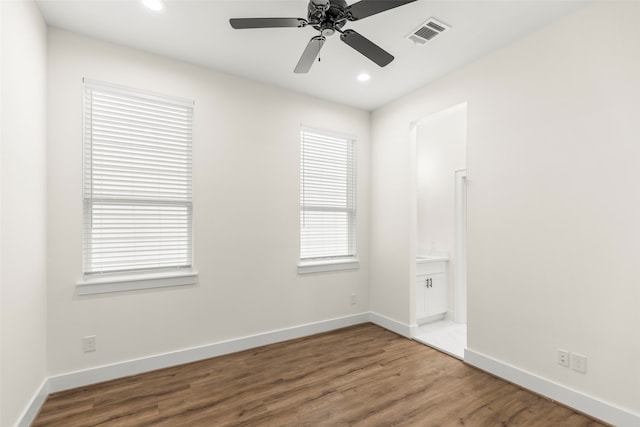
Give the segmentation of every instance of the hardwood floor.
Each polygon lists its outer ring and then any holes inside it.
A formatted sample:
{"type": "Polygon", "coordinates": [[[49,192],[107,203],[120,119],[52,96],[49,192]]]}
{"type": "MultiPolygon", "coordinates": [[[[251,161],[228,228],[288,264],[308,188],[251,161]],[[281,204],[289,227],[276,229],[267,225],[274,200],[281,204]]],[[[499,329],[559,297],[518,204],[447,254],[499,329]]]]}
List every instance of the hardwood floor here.
{"type": "Polygon", "coordinates": [[[364,324],[312,336],[54,394],[48,397],[33,426],[362,426],[568,426],[602,426],[598,422],[469,366],[458,360],[371,324],[364,324]]]}

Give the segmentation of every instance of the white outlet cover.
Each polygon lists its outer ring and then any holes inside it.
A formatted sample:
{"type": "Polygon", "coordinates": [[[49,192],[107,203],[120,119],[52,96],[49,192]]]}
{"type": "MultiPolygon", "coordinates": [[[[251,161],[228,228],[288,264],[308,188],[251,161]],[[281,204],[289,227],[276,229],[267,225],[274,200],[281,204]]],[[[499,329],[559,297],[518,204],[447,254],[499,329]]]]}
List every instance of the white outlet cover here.
{"type": "Polygon", "coordinates": [[[582,373],[586,373],[586,366],[587,360],[586,356],[579,354],[575,353],[571,353],[571,368],[575,371],[582,373]]]}
{"type": "Polygon", "coordinates": [[[558,355],[558,364],[562,366],[569,367],[570,365],[570,352],[562,349],[557,349],[558,355]]]}
{"type": "Polygon", "coordinates": [[[96,351],[96,336],[88,336],[83,338],[83,349],[85,353],[87,352],[91,352],[96,351]]]}

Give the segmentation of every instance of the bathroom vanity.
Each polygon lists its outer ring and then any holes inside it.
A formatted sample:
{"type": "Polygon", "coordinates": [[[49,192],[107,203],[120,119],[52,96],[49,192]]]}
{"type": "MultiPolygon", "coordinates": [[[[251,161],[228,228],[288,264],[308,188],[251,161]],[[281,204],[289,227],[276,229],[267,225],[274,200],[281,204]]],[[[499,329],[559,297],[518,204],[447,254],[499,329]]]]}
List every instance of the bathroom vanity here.
{"type": "Polygon", "coordinates": [[[432,256],[416,257],[416,320],[418,324],[427,323],[443,319],[447,309],[447,279],[448,255],[434,255],[432,256]]]}

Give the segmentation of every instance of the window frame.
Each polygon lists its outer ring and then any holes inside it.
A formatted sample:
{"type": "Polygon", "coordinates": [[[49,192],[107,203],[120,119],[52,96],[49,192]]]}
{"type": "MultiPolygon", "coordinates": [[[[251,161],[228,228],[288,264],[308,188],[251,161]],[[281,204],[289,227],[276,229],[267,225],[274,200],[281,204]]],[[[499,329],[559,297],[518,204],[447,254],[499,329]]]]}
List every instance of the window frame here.
{"type": "MultiPolygon", "coordinates": [[[[76,288],[78,295],[85,295],[173,286],[192,285],[197,283],[197,273],[193,267],[194,256],[193,233],[192,153],[193,149],[193,113],[194,101],[185,100],[136,89],[92,80],[84,78],[82,87],[83,97],[82,113],[83,117],[83,182],[82,187],[83,209],[82,244],[82,279],[78,281],[76,288]],[[185,120],[187,137],[184,153],[188,162],[184,175],[179,177],[185,184],[185,195],[181,200],[173,201],[157,196],[142,197],[125,192],[115,192],[115,196],[106,199],[93,193],[94,178],[93,169],[96,160],[93,156],[94,145],[93,134],[95,130],[92,120],[87,120],[87,114],[94,115],[93,105],[87,105],[88,98],[93,99],[93,90],[110,94],[133,98],[164,106],[184,108],[188,115],[185,120]],[[136,268],[127,267],[121,271],[108,270],[103,272],[94,270],[91,247],[94,242],[90,224],[93,210],[101,204],[105,206],[105,199],[106,205],[112,204],[121,208],[127,204],[135,208],[154,207],[161,209],[173,206],[181,210],[188,225],[181,225],[179,229],[187,232],[186,255],[183,248],[182,253],[186,257],[187,263],[177,262],[173,265],[151,266],[142,267],[143,263],[136,268]]],[[[157,157],[151,151],[142,162],[157,162],[157,157]]],[[[120,125],[135,118],[133,113],[116,123],[120,125]]],[[[160,181],[150,185],[163,185],[160,181]]],[[[134,151],[135,155],[140,155],[140,151],[134,151]]],[[[167,148],[161,146],[160,151],[167,148]]],[[[136,221],[134,216],[131,221],[136,221]]]]}
{"type": "Polygon", "coordinates": [[[300,134],[300,226],[298,268],[298,274],[313,273],[328,271],[359,269],[359,261],[357,257],[357,138],[349,134],[330,131],[304,125],[301,125],[300,134]],[[346,239],[349,248],[346,255],[332,255],[303,258],[304,212],[322,212],[328,209],[320,206],[313,207],[305,204],[305,134],[313,134],[323,138],[340,140],[344,142],[347,155],[345,175],[346,199],[344,207],[333,207],[328,210],[334,212],[343,212],[347,214],[348,222],[348,229],[346,239]]]}

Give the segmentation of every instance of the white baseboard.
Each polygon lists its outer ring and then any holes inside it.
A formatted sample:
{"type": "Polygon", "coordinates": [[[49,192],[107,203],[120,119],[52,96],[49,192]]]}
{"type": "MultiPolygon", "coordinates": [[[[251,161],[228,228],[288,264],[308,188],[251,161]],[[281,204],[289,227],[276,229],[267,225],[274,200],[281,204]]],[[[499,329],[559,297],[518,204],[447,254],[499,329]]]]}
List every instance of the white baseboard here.
{"type": "Polygon", "coordinates": [[[420,332],[419,327],[420,325],[416,323],[411,325],[410,326],[410,338],[412,339],[416,337],[419,333],[420,332]]]}
{"type": "MultiPolygon", "coordinates": [[[[141,373],[231,353],[283,341],[302,337],[362,323],[370,322],[408,338],[413,336],[417,325],[409,325],[373,312],[366,312],[348,316],[316,322],[211,344],[89,369],[54,376],[45,380],[23,413],[16,427],[28,427],[34,419],[49,393],[56,392],[141,373]]],[[[466,349],[464,362],[580,411],[619,427],[640,426],[640,416],[539,377],[515,367],[466,349]]]]}
{"type": "Polygon", "coordinates": [[[369,313],[361,313],[353,315],[282,329],[192,348],[147,357],[54,376],[49,378],[49,392],[51,393],[150,371],[192,362],[235,352],[319,333],[367,322],[369,321],[369,313]]]}
{"type": "Polygon", "coordinates": [[[29,405],[25,409],[19,418],[19,422],[15,425],[18,427],[29,427],[35,419],[41,407],[49,394],[49,390],[48,386],[49,382],[48,378],[45,378],[36,392],[30,401],[29,405]]]}
{"type": "Polygon", "coordinates": [[[370,322],[406,337],[411,337],[411,328],[407,325],[376,313],[367,312],[357,314],[254,335],[187,349],[132,360],[54,376],[49,378],[47,390],[51,393],[150,371],[192,362],[261,346],[363,323],[370,322]]]}
{"type": "Polygon", "coordinates": [[[640,426],[640,415],[628,411],[596,399],[587,395],[548,380],[513,366],[476,352],[466,349],[464,359],[466,363],[551,399],[610,424],[620,427],[631,427],[640,426]]]}
{"type": "Polygon", "coordinates": [[[329,331],[370,321],[370,312],[356,314],[297,326],[211,344],[127,361],[54,376],[45,379],[40,387],[23,412],[16,427],[28,427],[36,417],[48,394],[150,371],[192,362],[283,341],[329,331]]]}
{"type": "Polygon", "coordinates": [[[370,311],[368,320],[372,323],[396,333],[407,338],[411,338],[412,328],[411,326],[400,322],[382,315],[370,311]]]}
{"type": "Polygon", "coordinates": [[[27,427],[35,418],[48,394],[150,371],[192,362],[270,344],[333,330],[362,323],[371,322],[406,337],[410,337],[410,327],[394,320],[374,313],[365,312],[357,314],[297,326],[211,344],[127,361],[53,376],[45,380],[27,408],[26,408],[17,427],[27,427]]]}
{"type": "Polygon", "coordinates": [[[407,325],[375,313],[366,312],[358,314],[288,328],[211,344],[109,365],[54,376],[49,378],[48,389],[51,393],[132,375],[236,352],[269,344],[302,337],[362,323],[371,322],[406,337],[410,337],[411,328],[407,325]]]}

